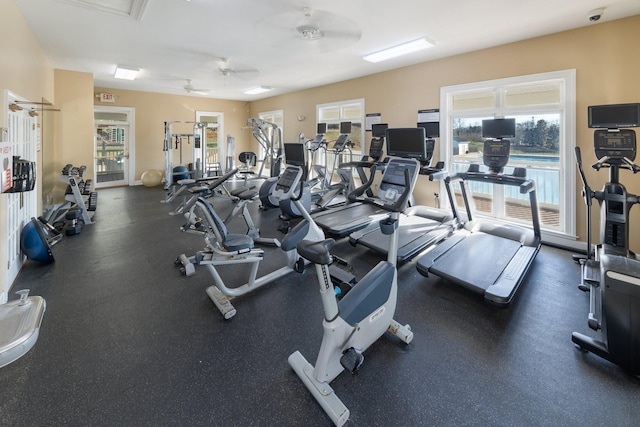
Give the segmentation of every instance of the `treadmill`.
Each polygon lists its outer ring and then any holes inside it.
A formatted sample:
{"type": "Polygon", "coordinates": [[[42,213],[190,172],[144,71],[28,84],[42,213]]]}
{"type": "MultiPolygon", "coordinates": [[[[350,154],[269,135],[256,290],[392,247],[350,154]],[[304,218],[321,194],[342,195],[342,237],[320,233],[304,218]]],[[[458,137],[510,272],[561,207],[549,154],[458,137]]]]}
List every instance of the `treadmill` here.
{"type": "MultiPolygon", "coordinates": [[[[368,204],[357,202],[347,202],[347,204],[327,210],[319,211],[310,214],[315,222],[328,234],[337,238],[341,238],[367,226],[372,223],[377,224],[380,220],[385,218],[388,214],[384,209],[368,204]]],[[[382,155],[387,128],[387,124],[374,124],[372,127],[373,133],[368,156],[364,156],[360,161],[349,162],[340,164],[340,168],[355,168],[362,183],[366,182],[371,177],[364,172],[368,168],[371,175],[376,171],[384,171],[387,161],[380,162],[382,155]]],[[[386,182],[384,176],[380,186],[380,192],[385,188],[392,188],[395,184],[391,182],[386,182]]],[[[374,197],[373,192],[368,191],[367,196],[374,197]]]]}
{"type": "Polygon", "coordinates": [[[433,274],[484,296],[484,300],[489,304],[501,308],[507,308],[513,299],[541,246],[541,239],[538,206],[534,181],[526,179],[526,168],[515,168],[512,174],[501,173],[509,161],[510,141],[506,138],[515,136],[515,119],[483,120],[483,137],[491,139],[485,139],[483,161],[490,171],[480,172],[479,164],[471,164],[467,171],[445,178],[446,189],[454,215],[461,225],[460,215],[456,206],[451,186],[455,182],[459,182],[467,214],[467,222],[450,237],[420,257],[417,262],[417,269],[424,277],[433,274]],[[475,219],[472,204],[469,199],[468,181],[473,181],[519,187],[520,194],[529,194],[532,222],[532,229],[510,224],[498,224],[490,220],[475,219]]]}
{"type": "MultiPolygon", "coordinates": [[[[397,262],[402,263],[410,260],[430,246],[443,240],[452,233],[455,225],[451,212],[426,206],[413,206],[406,209],[399,217],[399,228],[397,262]]],[[[403,128],[389,129],[388,140],[388,150],[391,156],[408,157],[415,156],[421,162],[420,174],[428,176],[430,181],[447,177],[447,172],[444,168],[444,162],[438,162],[435,167],[430,167],[435,143],[434,139],[425,136],[419,128],[403,128]],[[417,157],[412,147],[419,147],[423,152],[417,157]]],[[[388,254],[389,236],[383,234],[378,224],[374,223],[350,234],[349,240],[352,245],[362,245],[376,252],[384,255],[388,254]]]]}

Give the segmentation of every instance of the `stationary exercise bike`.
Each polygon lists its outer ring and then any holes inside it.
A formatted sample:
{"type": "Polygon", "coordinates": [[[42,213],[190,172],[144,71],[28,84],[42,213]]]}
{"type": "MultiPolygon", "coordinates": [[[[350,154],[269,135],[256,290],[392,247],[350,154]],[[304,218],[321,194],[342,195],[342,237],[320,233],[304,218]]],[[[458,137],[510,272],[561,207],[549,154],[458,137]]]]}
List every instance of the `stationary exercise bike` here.
{"type": "Polygon", "coordinates": [[[404,210],[413,190],[420,168],[419,161],[404,159],[391,159],[385,170],[386,180],[395,180],[402,192],[398,191],[392,186],[378,198],[361,197],[373,183],[374,172],[366,183],[349,194],[349,199],[379,206],[389,212],[389,217],[379,223],[384,233],[391,236],[387,261],[381,261],[350,290],[341,300],[337,302],[329,276],[329,268],[332,258],[329,252],[334,243],[333,238],[317,242],[303,241],[297,245],[299,254],[315,265],[324,311],[323,327],[324,331],[322,343],[314,367],[297,350],[287,358],[290,365],[335,424],[341,427],[349,418],[350,412],[329,385],[344,369],[355,374],[364,362],[363,352],[388,330],[407,344],[413,340],[413,333],[408,325],[402,325],[393,319],[397,296],[397,271],[396,267],[398,240],[398,220],[400,212],[404,210]]]}
{"type": "Polygon", "coordinates": [[[587,257],[581,261],[581,290],[590,291],[590,304],[588,324],[591,329],[601,332],[601,339],[596,339],[577,332],[572,333],[572,341],[582,350],[591,352],[620,366],[634,375],[640,374],[640,260],[629,248],[629,212],[633,205],[640,203],[639,197],[629,193],[619,181],[619,170],[630,170],[635,174],[640,171],[640,167],[632,163],[636,155],[636,135],[632,129],[620,129],[613,124],[625,123],[624,118],[616,117],[603,123],[595,118],[614,113],[630,113],[636,120],[626,121],[628,127],[640,125],[640,104],[589,107],[590,127],[608,127],[594,131],[594,145],[597,162],[591,166],[597,170],[609,168],[609,180],[600,191],[594,191],[588,186],[582,165],[580,148],[575,149],[578,168],[584,187],[583,194],[587,208],[587,257]],[[596,199],[600,206],[600,242],[593,253],[591,243],[591,213],[592,199],[596,199]]]}
{"type": "MultiPolygon", "coordinates": [[[[225,319],[230,319],[237,313],[231,302],[232,298],[249,293],[256,289],[273,282],[292,272],[303,272],[305,263],[296,250],[297,243],[302,240],[321,241],[325,236],[321,229],[311,221],[302,221],[290,230],[280,244],[280,248],[286,253],[286,265],[261,277],[257,277],[259,263],[264,257],[264,250],[254,247],[254,240],[250,235],[228,233],[223,220],[219,217],[211,204],[207,200],[200,198],[186,216],[189,222],[182,227],[184,231],[205,235],[206,248],[190,257],[182,253],[175,262],[182,265],[181,270],[188,276],[195,274],[195,267],[200,264],[207,268],[214,280],[214,284],[205,290],[225,319]],[[237,287],[228,287],[215,267],[236,264],[250,264],[248,283],[237,287]]],[[[273,192],[274,197],[278,199],[293,198],[297,183],[292,180],[292,170],[301,171],[301,169],[288,167],[278,180],[273,192]]],[[[300,200],[294,200],[300,210],[304,210],[300,200]]]]}

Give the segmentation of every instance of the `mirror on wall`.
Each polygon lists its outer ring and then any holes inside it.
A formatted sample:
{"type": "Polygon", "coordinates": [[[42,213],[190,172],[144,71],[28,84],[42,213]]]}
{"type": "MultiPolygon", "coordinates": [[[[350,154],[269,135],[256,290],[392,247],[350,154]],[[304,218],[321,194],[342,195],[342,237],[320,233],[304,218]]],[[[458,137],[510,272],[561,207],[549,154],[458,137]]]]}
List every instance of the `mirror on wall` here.
{"type": "Polygon", "coordinates": [[[40,106],[40,145],[40,157],[42,164],[41,181],[42,179],[42,202],[43,210],[47,211],[47,208],[54,204],[53,192],[56,185],[58,172],[55,171],[54,152],[54,115],[56,111],[50,107],[52,104],[43,97],[40,106]]]}

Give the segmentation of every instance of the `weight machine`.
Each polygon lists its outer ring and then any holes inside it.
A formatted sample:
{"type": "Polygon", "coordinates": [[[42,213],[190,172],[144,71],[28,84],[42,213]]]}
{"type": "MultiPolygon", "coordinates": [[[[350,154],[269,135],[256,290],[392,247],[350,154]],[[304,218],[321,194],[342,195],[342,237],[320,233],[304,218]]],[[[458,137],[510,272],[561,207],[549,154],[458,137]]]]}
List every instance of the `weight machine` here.
{"type": "Polygon", "coordinates": [[[248,126],[245,128],[251,128],[254,137],[262,149],[264,155],[262,159],[256,159],[260,166],[257,176],[261,178],[265,166],[268,160],[270,164],[270,177],[276,177],[280,175],[282,150],[282,131],[276,124],[270,123],[258,118],[250,118],[247,120],[248,126]]]}
{"type": "Polygon", "coordinates": [[[169,202],[186,190],[188,186],[193,184],[207,175],[206,154],[207,149],[206,144],[206,130],[210,125],[205,122],[188,122],[174,121],[172,122],[165,122],[165,133],[163,147],[165,154],[165,167],[164,188],[167,192],[164,202],[169,202]],[[191,168],[185,168],[183,164],[183,143],[191,144],[193,139],[192,151],[193,149],[191,168]],[[192,125],[193,133],[174,133],[172,127],[177,124],[188,124],[192,125]],[[173,165],[173,150],[179,149],[179,165],[173,165]],[[176,186],[173,184],[178,184],[179,187],[171,189],[176,186]]]}

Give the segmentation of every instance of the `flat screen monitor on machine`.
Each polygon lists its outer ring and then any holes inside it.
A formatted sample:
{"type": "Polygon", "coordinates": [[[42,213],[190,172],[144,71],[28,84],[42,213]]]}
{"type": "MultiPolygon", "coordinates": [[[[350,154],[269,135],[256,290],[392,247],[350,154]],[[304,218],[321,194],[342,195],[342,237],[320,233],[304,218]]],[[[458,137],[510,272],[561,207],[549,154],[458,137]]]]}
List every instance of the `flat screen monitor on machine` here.
{"type": "Polygon", "coordinates": [[[390,156],[405,158],[411,158],[421,161],[428,160],[426,138],[424,128],[418,127],[414,128],[389,128],[386,130],[387,150],[387,154],[390,156]]]}

